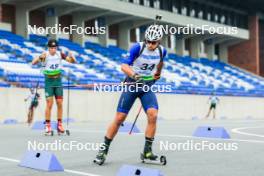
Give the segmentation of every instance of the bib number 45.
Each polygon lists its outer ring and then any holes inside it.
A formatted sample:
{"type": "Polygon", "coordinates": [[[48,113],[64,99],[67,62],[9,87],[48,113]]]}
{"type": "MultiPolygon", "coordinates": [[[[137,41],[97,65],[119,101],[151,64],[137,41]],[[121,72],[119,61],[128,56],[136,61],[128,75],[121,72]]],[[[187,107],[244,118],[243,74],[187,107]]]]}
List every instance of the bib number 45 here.
{"type": "Polygon", "coordinates": [[[53,64],[50,66],[51,67],[49,68],[54,70],[58,68],[59,66],[59,64],[53,64]]]}

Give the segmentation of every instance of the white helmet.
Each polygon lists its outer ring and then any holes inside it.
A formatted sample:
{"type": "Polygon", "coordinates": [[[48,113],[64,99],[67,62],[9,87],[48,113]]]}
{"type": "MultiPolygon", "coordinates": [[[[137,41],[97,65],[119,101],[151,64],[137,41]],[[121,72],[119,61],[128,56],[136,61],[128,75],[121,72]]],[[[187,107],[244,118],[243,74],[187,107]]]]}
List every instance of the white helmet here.
{"type": "Polygon", "coordinates": [[[159,25],[152,25],[150,26],[149,26],[145,32],[145,39],[148,41],[157,41],[161,40],[163,36],[163,32],[161,26],[159,25]]]}

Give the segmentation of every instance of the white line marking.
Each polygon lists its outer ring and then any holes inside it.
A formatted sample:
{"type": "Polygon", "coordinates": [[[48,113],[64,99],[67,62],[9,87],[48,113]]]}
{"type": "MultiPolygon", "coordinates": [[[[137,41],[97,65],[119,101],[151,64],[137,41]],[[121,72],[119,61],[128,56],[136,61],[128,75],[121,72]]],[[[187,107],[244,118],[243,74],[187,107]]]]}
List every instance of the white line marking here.
{"type": "Polygon", "coordinates": [[[15,162],[19,163],[19,160],[8,158],[4,157],[0,157],[0,160],[10,161],[11,162],[15,162]]]}
{"type": "Polygon", "coordinates": [[[91,176],[100,176],[98,175],[97,175],[89,173],[82,172],[73,170],[66,169],[63,171],[70,173],[77,174],[78,175],[91,176]]]}
{"type": "Polygon", "coordinates": [[[239,130],[251,129],[260,128],[264,128],[264,126],[258,126],[256,127],[247,127],[235,128],[231,130],[234,134],[235,133],[249,136],[253,136],[260,137],[264,138],[264,135],[262,135],[251,133],[243,132],[239,130]]]}
{"type": "MultiPolygon", "coordinates": [[[[90,173],[82,172],[73,170],[65,169],[64,170],[64,171],[69,173],[78,175],[89,176],[99,176],[101,175],[97,175],[90,173]]],[[[4,157],[0,157],[0,160],[6,161],[19,163],[20,161],[15,159],[4,157]]]]}
{"type": "MultiPolygon", "coordinates": [[[[171,134],[161,134],[157,133],[156,136],[165,137],[187,138],[200,139],[213,140],[224,141],[222,140],[227,141],[243,142],[254,143],[259,143],[264,144],[264,141],[263,140],[259,140],[243,139],[236,139],[232,138],[230,139],[210,138],[198,137],[185,135],[171,134]]],[[[105,133],[105,131],[95,130],[87,131],[89,130],[82,130],[72,129],[71,131],[79,132],[92,133],[105,133]]],[[[133,133],[135,134],[131,134],[134,135],[144,135],[144,133],[133,133]]],[[[121,133],[125,135],[127,134],[125,133],[121,133]]]]}
{"type": "Polygon", "coordinates": [[[239,120],[231,120],[225,119],[227,120],[220,120],[216,122],[226,122],[231,123],[229,122],[234,123],[242,123],[247,122],[245,123],[254,122],[264,122],[264,120],[258,119],[260,120],[255,119],[241,120],[243,119],[239,120]]]}

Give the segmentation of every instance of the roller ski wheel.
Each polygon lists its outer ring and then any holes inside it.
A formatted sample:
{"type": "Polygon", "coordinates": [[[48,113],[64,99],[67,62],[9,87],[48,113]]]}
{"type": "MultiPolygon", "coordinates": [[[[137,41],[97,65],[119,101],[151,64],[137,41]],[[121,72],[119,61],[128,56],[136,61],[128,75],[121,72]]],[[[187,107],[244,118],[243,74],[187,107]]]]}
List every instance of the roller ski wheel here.
{"type": "Polygon", "coordinates": [[[54,134],[54,132],[52,131],[48,131],[50,132],[45,132],[45,136],[53,136],[54,134]]]}
{"type": "Polygon", "coordinates": [[[93,161],[95,164],[102,165],[104,164],[106,158],[106,154],[102,152],[102,153],[99,152],[95,159],[93,161]]]}
{"type": "Polygon", "coordinates": [[[57,130],[58,137],[59,136],[65,135],[70,136],[70,131],[68,130],[62,131],[64,132],[57,130]]]}
{"type": "Polygon", "coordinates": [[[142,163],[150,163],[157,164],[166,165],[167,163],[166,157],[162,155],[162,156],[159,157],[159,156],[153,154],[148,157],[144,154],[142,153],[141,152],[140,158],[142,163]]]}
{"type": "Polygon", "coordinates": [[[160,155],[160,162],[162,165],[166,165],[167,163],[166,157],[162,155],[161,157],[160,155]]]}
{"type": "Polygon", "coordinates": [[[58,136],[64,135],[65,133],[66,132],[57,131],[58,136]]]}

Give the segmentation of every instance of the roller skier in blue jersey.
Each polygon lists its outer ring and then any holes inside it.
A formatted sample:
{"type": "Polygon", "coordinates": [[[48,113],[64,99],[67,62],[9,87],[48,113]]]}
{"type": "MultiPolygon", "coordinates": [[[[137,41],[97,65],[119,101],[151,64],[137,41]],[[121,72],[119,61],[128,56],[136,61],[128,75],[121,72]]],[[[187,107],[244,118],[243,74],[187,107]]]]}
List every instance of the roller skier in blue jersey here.
{"type": "MultiPolygon", "coordinates": [[[[151,86],[160,78],[161,72],[163,65],[163,59],[166,55],[167,51],[160,43],[163,36],[163,32],[161,26],[155,24],[148,27],[145,33],[145,41],[137,43],[132,46],[129,52],[129,57],[125,60],[121,66],[121,70],[127,75],[125,82],[131,83],[140,84],[151,86]]],[[[132,106],[137,98],[139,98],[141,102],[143,108],[147,116],[147,125],[145,133],[145,144],[142,156],[144,159],[155,160],[159,159],[157,155],[153,154],[152,149],[152,144],[154,140],[156,129],[156,124],[158,112],[158,104],[156,96],[152,90],[146,91],[140,89],[137,91],[123,91],[118,103],[117,112],[114,119],[109,126],[104,138],[104,142],[98,153],[94,162],[100,165],[104,163],[111,143],[117,133],[120,126],[125,120],[132,106]]]]}

